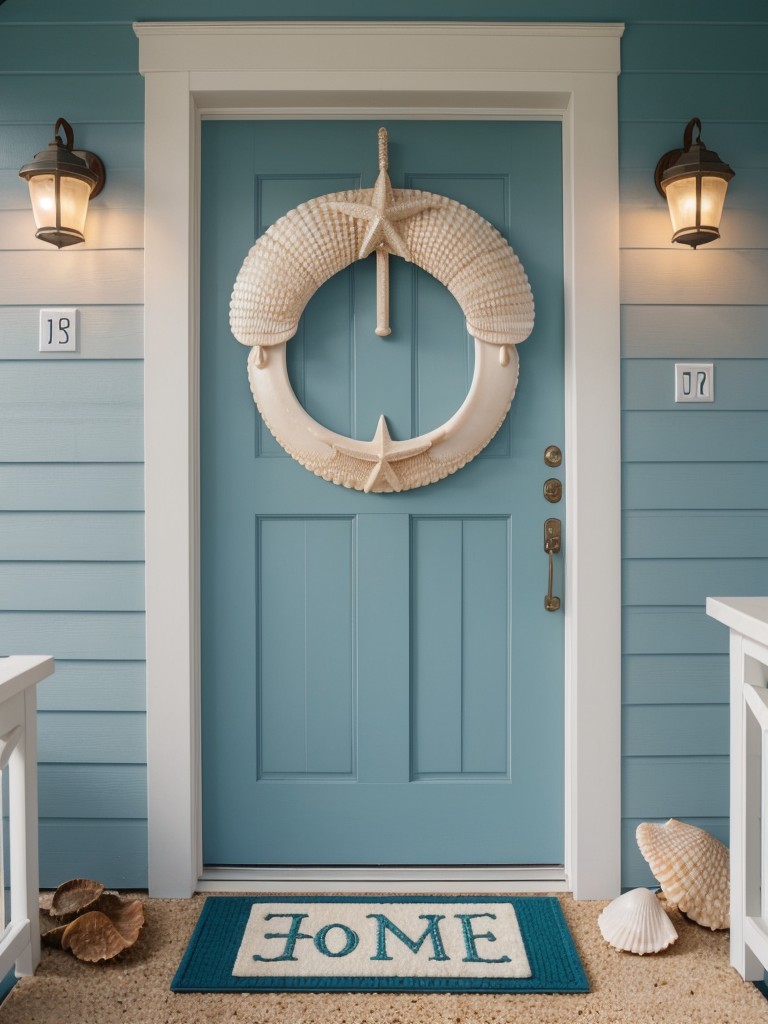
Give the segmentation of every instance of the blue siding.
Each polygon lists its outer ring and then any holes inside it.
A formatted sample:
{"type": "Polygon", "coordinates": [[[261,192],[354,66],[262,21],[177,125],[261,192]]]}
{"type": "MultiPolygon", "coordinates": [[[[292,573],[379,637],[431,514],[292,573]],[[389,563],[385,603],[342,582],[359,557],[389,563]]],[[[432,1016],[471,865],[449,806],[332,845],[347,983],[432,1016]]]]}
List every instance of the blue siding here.
{"type": "MultiPolygon", "coordinates": [[[[142,584],[143,529],[140,283],[134,253],[142,239],[143,90],[131,21],[142,19],[233,19],[254,17],[252,0],[155,0],[150,11],[135,0],[40,0],[33,6],[18,0],[0,5],[0,254],[27,274],[18,290],[0,281],[0,387],[8,389],[0,408],[0,653],[35,648],[59,658],[58,676],[41,687],[41,830],[44,885],[78,874],[97,875],[113,886],[146,883],[142,584]],[[54,119],[63,114],[76,126],[78,144],[101,153],[109,168],[109,185],[91,211],[88,249],[103,249],[98,261],[48,252],[25,231],[30,212],[17,168],[48,143],[54,119]],[[81,305],[81,345],[79,354],[41,364],[35,340],[35,307],[41,300],[81,305]],[[40,286],[55,269],[64,275],[57,285],[40,286]]],[[[668,0],[474,0],[445,0],[438,13],[430,0],[328,0],[323,17],[349,19],[623,20],[620,134],[622,277],[624,575],[623,880],[628,887],[651,881],[633,838],[638,821],[682,816],[727,839],[727,637],[703,614],[706,593],[765,593],[768,513],[766,307],[768,292],[768,119],[764,104],[768,34],[764,0],[669,5],[668,0]],[[684,125],[695,114],[703,119],[705,140],[736,168],[723,223],[723,239],[699,253],[672,252],[668,217],[650,179],[657,156],[680,143],[684,125]],[[673,405],[671,366],[677,358],[714,360],[716,402],[704,409],[673,405]]],[[[262,0],[258,16],[265,18],[317,18],[315,0],[262,0]]]]}

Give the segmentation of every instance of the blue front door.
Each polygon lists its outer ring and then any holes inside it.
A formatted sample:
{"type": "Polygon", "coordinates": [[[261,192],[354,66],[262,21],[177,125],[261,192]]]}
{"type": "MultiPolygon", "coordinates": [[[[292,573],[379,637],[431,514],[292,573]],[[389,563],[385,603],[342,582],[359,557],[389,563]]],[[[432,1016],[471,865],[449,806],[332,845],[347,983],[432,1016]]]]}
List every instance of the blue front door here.
{"type": "MultiPolygon", "coordinates": [[[[543,864],[563,861],[563,613],[545,611],[548,560],[543,548],[545,519],[565,512],[543,498],[543,481],[564,471],[544,465],[545,447],[563,444],[563,329],[560,124],[549,122],[388,122],[391,184],[445,194],[480,213],[502,232],[525,265],[536,303],[535,331],[520,348],[520,382],[509,416],[488,448],[456,474],[437,484],[399,494],[361,494],[316,478],[283,452],[261,420],[249,391],[245,350],[228,331],[228,304],[235,277],[253,240],[288,210],[317,195],[373,185],[377,172],[377,122],[204,122],[203,127],[201,293],[202,750],[204,859],[208,865],[543,864]]],[[[473,348],[456,301],[438,282],[408,263],[391,258],[391,336],[376,338],[374,256],[335,276],[315,294],[287,351],[292,385],[310,415],[338,433],[370,441],[383,412],[394,439],[417,436],[447,420],[464,400],[473,372],[473,348]]]]}

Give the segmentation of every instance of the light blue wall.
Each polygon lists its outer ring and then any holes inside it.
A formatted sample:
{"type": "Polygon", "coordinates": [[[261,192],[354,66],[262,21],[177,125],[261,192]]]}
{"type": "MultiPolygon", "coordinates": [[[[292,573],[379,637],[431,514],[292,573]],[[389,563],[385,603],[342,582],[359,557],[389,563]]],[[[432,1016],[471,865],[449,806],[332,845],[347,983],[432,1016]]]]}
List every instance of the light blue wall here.
{"type": "Polygon", "coordinates": [[[726,5],[714,0],[443,0],[338,1],[321,5],[309,0],[110,0],[5,0],[0,15],[0,654],[41,651],[58,657],[58,674],[40,688],[42,875],[47,886],[73,875],[94,875],[115,886],[146,885],[146,800],[143,648],[142,377],[141,298],[143,91],[131,21],[150,19],[305,18],[399,18],[625,21],[620,96],[624,502],[624,885],[647,884],[651,879],[635,848],[633,834],[637,821],[678,815],[727,836],[727,638],[702,612],[706,593],[748,594],[768,591],[768,466],[765,453],[768,434],[768,116],[766,109],[768,31],[763,0],[743,0],[726,5]],[[58,115],[74,123],[78,145],[98,151],[108,165],[109,186],[93,206],[87,246],[58,253],[31,238],[27,197],[17,169],[49,141],[58,115]],[[670,246],[668,217],[651,181],[657,156],[681,143],[683,126],[694,114],[703,120],[705,141],[736,169],[723,224],[724,239],[694,253],[670,246]],[[53,360],[36,355],[37,308],[57,304],[80,306],[83,343],[80,355],[53,360]],[[705,408],[676,406],[671,400],[674,360],[714,360],[716,403],[705,408]]]}

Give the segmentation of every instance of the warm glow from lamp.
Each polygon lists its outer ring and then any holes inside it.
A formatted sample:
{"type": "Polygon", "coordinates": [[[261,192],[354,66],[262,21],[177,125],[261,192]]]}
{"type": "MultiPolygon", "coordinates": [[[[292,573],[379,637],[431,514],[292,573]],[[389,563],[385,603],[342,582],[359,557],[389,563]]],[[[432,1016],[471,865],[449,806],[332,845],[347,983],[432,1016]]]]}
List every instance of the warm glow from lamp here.
{"type": "Polygon", "coordinates": [[[667,198],[673,229],[672,241],[690,245],[694,248],[720,237],[719,229],[728,183],[734,175],[733,170],[712,151],[707,150],[701,140],[701,121],[694,117],[685,128],[684,149],[667,152],[658,162],[655,178],[658,191],[667,198]],[[697,140],[693,140],[694,130],[698,130],[697,140]]]}
{"type": "Polygon", "coordinates": [[[105,177],[104,167],[100,159],[92,153],[73,149],[74,137],[71,126],[63,118],[56,122],[54,138],[46,150],[36,154],[32,162],[22,167],[19,174],[27,180],[37,230],[35,236],[59,248],[84,241],[84,230],[89,200],[102,189],[105,177]],[[65,142],[59,138],[59,130],[64,130],[65,142]]]}

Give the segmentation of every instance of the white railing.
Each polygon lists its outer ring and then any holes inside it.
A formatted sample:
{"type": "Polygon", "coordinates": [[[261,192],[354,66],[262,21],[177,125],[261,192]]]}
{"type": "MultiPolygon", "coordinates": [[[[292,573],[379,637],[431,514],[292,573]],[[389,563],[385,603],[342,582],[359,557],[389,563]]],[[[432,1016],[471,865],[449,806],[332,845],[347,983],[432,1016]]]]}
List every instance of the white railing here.
{"type": "Polygon", "coordinates": [[[768,597],[708,598],[707,613],[730,628],[730,871],[731,882],[730,913],[731,918],[730,945],[731,964],[745,980],[761,980],[768,965],[768,614],[768,613],[768,597]]]}
{"type": "Polygon", "coordinates": [[[3,835],[4,817],[0,812],[0,960],[0,980],[15,966],[17,976],[32,975],[40,960],[40,945],[38,907],[38,822],[36,712],[36,684],[55,671],[53,658],[38,656],[15,656],[0,659],[0,776],[8,771],[8,802],[10,914],[7,913],[3,835]]]}

